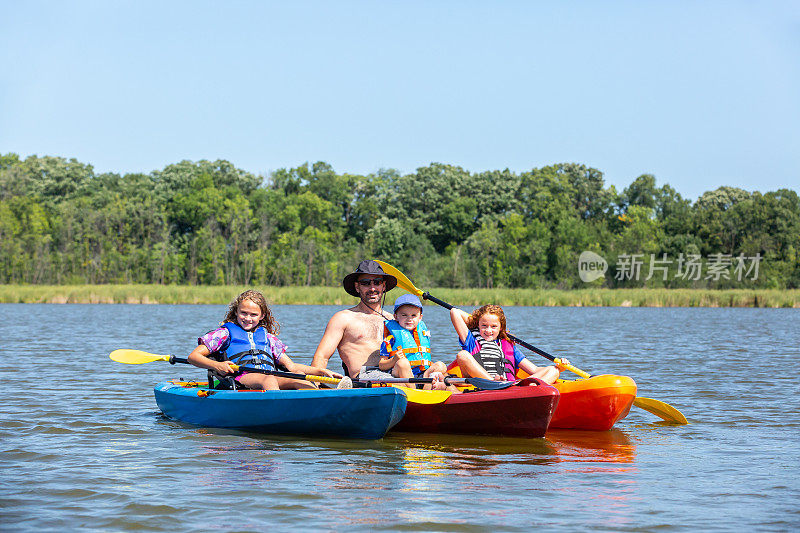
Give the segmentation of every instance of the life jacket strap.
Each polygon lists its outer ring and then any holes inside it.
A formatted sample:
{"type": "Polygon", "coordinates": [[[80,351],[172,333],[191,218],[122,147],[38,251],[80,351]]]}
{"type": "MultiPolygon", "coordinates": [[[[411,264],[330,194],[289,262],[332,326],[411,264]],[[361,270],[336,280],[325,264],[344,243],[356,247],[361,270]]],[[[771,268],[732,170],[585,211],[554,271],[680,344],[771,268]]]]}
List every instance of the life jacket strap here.
{"type": "Polygon", "coordinates": [[[473,355],[478,363],[492,376],[500,376],[505,378],[508,371],[513,372],[513,367],[507,359],[505,354],[500,346],[494,341],[489,341],[483,338],[478,330],[471,330],[476,342],[479,347],[479,351],[473,355]]]}
{"type": "Polygon", "coordinates": [[[423,346],[404,348],[402,346],[398,346],[395,350],[391,352],[392,356],[399,354],[407,355],[420,353],[423,354],[427,353],[427,354],[431,353],[430,348],[423,346]]]}
{"type": "Polygon", "coordinates": [[[249,366],[257,368],[269,367],[269,369],[275,369],[276,366],[273,355],[263,350],[251,349],[227,357],[235,364],[246,367],[249,366]]]}

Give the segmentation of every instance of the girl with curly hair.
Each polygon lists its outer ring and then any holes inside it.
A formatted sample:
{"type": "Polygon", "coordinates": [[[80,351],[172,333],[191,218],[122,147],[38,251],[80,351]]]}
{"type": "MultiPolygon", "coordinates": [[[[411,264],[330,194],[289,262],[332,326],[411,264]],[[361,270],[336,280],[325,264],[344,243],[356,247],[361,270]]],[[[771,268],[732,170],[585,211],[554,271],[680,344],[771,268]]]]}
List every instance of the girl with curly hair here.
{"type": "Polygon", "coordinates": [[[205,334],[198,339],[198,345],[188,357],[189,362],[201,368],[205,368],[222,381],[229,381],[231,377],[240,388],[262,390],[317,388],[312,382],[276,376],[247,370],[252,369],[264,371],[285,370],[291,372],[341,378],[342,376],[323,368],[314,367],[293,362],[286,353],[286,347],[277,337],[280,326],[273,316],[263,294],[254,290],[247,290],[236,297],[231,303],[220,327],[205,334]],[[241,367],[239,371],[232,369],[231,364],[241,367]]]}
{"type": "Polygon", "coordinates": [[[483,305],[471,313],[455,308],[451,308],[451,320],[458,335],[462,349],[455,359],[464,377],[472,377],[511,381],[515,380],[517,370],[522,369],[533,377],[538,378],[548,383],[554,383],[560,375],[559,371],[555,366],[537,367],[520,352],[507,333],[505,313],[499,305],[483,305]]]}

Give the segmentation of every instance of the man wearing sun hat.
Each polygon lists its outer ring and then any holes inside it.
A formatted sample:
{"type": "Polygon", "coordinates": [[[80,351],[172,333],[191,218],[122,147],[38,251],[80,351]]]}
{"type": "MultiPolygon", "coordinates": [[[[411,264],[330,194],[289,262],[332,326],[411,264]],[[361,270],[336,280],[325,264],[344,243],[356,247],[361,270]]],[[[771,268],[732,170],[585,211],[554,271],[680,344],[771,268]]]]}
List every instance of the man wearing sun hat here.
{"type": "MultiPolygon", "coordinates": [[[[354,271],[343,278],[342,286],[348,294],[360,298],[360,302],[354,307],[337,312],[329,320],[322,338],[315,351],[311,366],[326,368],[331,357],[337,349],[346,373],[352,378],[364,377],[379,365],[380,357],[380,344],[383,340],[384,322],[393,316],[383,310],[381,304],[385,293],[397,286],[397,279],[393,276],[386,274],[378,263],[372,260],[363,260],[354,271]]],[[[370,373],[369,377],[376,379],[370,373]]]]}

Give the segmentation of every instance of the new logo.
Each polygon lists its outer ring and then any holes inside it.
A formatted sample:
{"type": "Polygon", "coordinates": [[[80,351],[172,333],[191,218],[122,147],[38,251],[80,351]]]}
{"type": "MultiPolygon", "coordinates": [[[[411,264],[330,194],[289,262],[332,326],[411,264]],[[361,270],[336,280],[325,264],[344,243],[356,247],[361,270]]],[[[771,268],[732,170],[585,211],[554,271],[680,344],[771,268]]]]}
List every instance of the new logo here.
{"type": "Polygon", "coordinates": [[[585,251],[580,254],[578,264],[579,276],[582,281],[588,283],[604,277],[604,275],[608,268],[608,264],[602,256],[590,251],[585,251]]]}

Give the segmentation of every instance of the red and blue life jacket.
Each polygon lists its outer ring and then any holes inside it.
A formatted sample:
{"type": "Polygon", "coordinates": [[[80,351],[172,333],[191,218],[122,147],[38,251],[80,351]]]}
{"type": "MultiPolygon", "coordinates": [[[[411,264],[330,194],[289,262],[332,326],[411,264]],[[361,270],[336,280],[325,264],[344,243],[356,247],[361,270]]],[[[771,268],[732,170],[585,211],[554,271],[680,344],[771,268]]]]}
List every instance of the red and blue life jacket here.
{"type": "Polygon", "coordinates": [[[507,381],[515,381],[516,367],[514,353],[514,345],[509,341],[505,339],[500,339],[500,345],[495,341],[483,339],[478,329],[470,331],[475,339],[477,346],[472,354],[478,363],[493,377],[498,375],[504,376],[507,381]]]}

